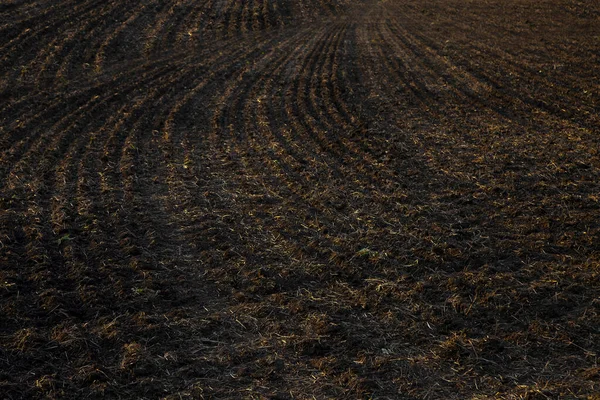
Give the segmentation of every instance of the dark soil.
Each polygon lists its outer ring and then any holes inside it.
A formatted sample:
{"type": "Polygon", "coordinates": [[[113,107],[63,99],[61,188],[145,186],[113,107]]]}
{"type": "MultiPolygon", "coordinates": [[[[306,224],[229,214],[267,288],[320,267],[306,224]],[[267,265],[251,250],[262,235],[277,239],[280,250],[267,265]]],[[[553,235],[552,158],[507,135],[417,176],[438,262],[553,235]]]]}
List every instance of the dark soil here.
{"type": "Polygon", "coordinates": [[[167,398],[304,399],[600,399],[600,3],[594,0],[301,0],[112,0],[10,0],[0,3],[0,399],[167,398]]]}

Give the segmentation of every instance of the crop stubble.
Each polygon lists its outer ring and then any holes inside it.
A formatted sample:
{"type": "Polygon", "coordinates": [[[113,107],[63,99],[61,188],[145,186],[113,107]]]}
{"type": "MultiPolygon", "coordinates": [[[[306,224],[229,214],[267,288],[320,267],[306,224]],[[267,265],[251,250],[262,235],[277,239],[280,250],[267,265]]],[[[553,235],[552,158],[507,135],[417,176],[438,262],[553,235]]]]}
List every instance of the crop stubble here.
{"type": "Polygon", "coordinates": [[[0,6],[0,392],[7,398],[165,397],[173,398],[591,398],[599,392],[600,221],[599,98],[600,10],[594,1],[294,1],[11,1],[0,6]]]}

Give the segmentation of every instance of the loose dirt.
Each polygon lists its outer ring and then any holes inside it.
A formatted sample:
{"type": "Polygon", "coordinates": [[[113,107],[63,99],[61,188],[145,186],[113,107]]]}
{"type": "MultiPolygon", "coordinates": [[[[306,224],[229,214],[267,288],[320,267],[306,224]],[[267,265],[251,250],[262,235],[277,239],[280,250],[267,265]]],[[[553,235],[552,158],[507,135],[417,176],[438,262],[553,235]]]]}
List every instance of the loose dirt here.
{"type": "Polygon", "coordinates": [[[592,0],[363,0],[204,0],[62,0],[10,0],[0,3],[0,399],[28,398],[437,399],[597,399],[600,387],[600,4],[592,0]]]}

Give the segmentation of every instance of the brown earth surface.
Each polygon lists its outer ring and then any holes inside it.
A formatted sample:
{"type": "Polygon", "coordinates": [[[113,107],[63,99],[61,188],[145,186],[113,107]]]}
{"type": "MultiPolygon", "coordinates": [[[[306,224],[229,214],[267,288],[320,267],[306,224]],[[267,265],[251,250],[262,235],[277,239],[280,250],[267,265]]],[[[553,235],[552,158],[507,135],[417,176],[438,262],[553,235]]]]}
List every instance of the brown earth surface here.
{"type": "Polygon", "coordinates": [[[599,399],[600,393],[600,2],[593,0],[111,0],[8,0],[0,2],[0,399],[161,399],[599,399]]]}

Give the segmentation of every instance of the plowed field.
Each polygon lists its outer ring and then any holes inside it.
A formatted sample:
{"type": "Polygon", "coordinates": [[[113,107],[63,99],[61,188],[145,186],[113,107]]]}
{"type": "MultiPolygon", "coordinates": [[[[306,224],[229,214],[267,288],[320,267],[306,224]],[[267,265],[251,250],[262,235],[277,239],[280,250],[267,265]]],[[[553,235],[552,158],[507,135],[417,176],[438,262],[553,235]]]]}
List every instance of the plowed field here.
{"type": "Polygon", "coordinates": [[[0,399],[170,398],[293,399],[599,399],[600,387],[600,3],[593,0],[6,0],[0,2],[0,399]]]}

